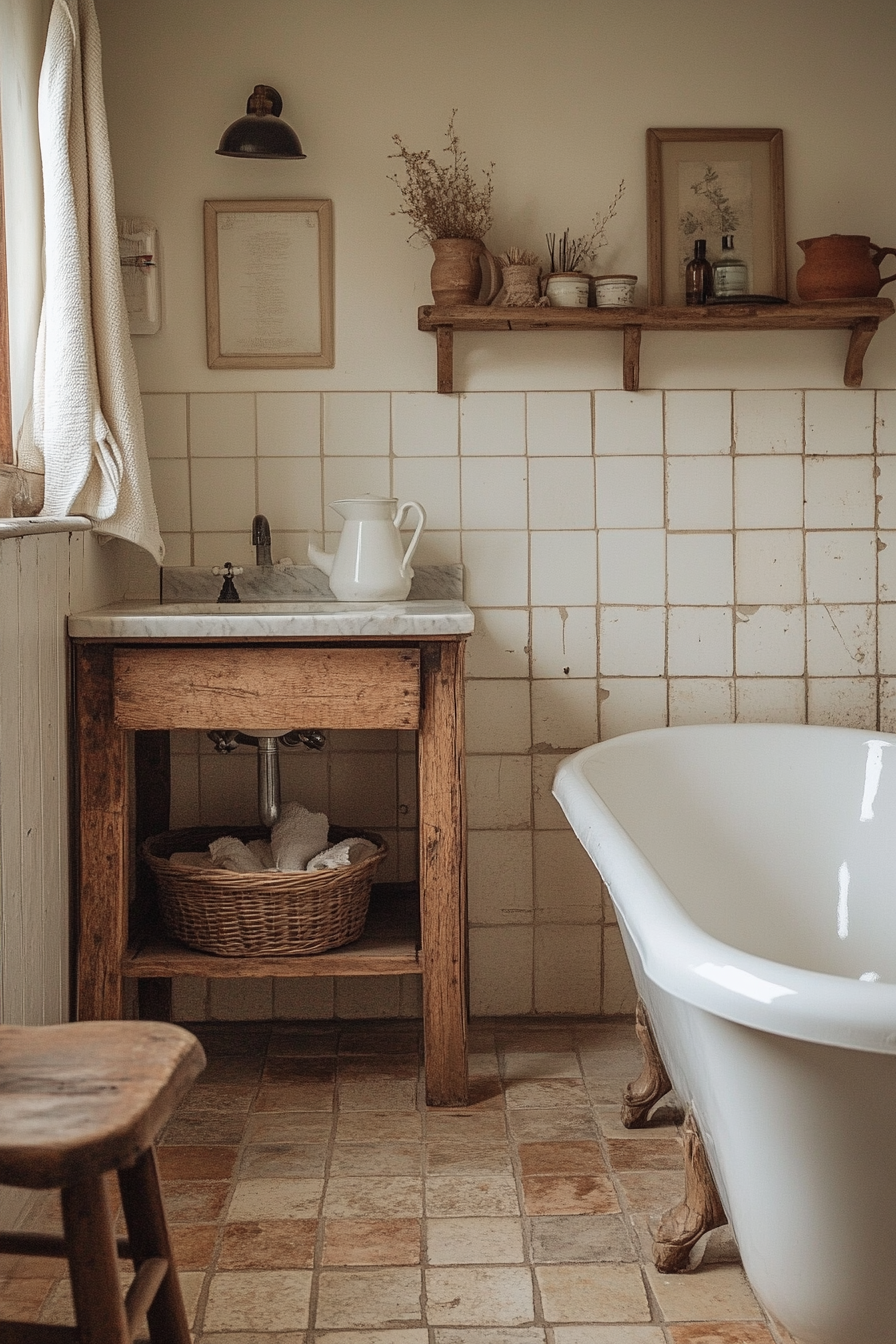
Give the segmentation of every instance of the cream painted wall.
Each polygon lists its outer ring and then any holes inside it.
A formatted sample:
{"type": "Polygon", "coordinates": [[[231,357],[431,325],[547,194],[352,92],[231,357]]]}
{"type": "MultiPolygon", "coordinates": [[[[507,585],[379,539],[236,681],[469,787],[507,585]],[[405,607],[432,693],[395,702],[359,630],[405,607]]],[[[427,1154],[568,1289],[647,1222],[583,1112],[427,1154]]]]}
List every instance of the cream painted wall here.
{"type": "MultiPolygon", "coordinates": [[[[775,125],[785,130],[788,263],[792,280],[802,257],[794,240],[837,231],[867,233],[883,244],[896,242],[896,186],[892,76],[896,60],[896,29],[890,0],[749,0],[733,6],[699,0],[554,0],[307,0],[262,0],[247,10],[242,0],[156,0],[148,13],[141,0],[98,0],[110,125],[120,211],[151,215],[160,227],[165,318],[161,335],[136,341],[144,391],[433,389],[434,341],[416,330],[416,307],[428,299],[429,251],[409,249],[387,172],[393,132],[413,147],[438,147],[451,107],[473,167],[495,160],[495,225],[487,241],[495,252],[513,243],[542,250],[545,230],[582,229],[624,176],[628,189],[600,266],[645,275],[644,129],[656,125],[775,125]],[[336,368],[325,372],[209,371],[205,359],[201,208],[204,197],[325,196],[334,200],[336,227],[336,368]],[[241,112],[253,83],[275,84],[309,157],[300,163],[249,163],[213,155],[222,129],[241,112]]],[[[827,335],[646,336],[643,351],[643,387],[840,387],[844,336],[827,335]]],[[[457,385],[470,390],[618,387],[620,355],[618,337],[545,334],[509,337],[468,335],[458,339],[457,385]]],[[[896,361],[896,321],[877,336],[866,363],[868,385],[893,386],[896,361]]]]}
{"type": "MultiPolygon", "coordinates": [[[[13,439],[17,440],[22,421],[31,400],[34,356],[42,293],[43,204],[37,126],[37,86],[52,0],[0,0],[0,117],[3,139],[3,179],[9,261],[8,278],[13,439]]],[[[28,467],[35,464],[25,459],[19,464],[28,467]]]]}

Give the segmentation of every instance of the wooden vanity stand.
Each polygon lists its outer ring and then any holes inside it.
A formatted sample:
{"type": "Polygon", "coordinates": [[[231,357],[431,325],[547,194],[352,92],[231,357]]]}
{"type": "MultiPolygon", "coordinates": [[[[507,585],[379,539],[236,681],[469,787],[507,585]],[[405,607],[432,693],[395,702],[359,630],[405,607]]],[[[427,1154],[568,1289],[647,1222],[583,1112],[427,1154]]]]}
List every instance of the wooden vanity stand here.
{"type": "Polygon", "coordinates": [[[121,1018],[124,979],[140,980],[141,1015],[163,1017],[170,1012],[171,976],[220,977],[422,975],[427,1104],[458,1107],[467,1104],[463,690],[464,635],[380,638],[119,639],[73,639],[77,809],[77,1014],[80,1021],[121,1018]],[[169,826],[168,732],[173,729],[224,729],[269,723],[321,729],[416,729],[418,744],[420,936],[412,922],[374,899],[363,937],[347,947],[304,957],[220,957],[195,951],[146,931],[129,900],[132,842],[169,826]],[[129,761],[131,733],[135,735],[135,819],[130,816],[129,761]]]}

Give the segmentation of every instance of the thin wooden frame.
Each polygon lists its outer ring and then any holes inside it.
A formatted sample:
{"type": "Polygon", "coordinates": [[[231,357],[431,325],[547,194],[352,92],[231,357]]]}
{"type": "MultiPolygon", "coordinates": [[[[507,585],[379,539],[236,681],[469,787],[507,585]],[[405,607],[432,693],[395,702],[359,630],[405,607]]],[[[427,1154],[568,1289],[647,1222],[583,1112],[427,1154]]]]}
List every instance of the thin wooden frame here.
{"type": "Polygon", "coordinates": [[[282,200],[206,200],[204,220],[208,364],[209,368],[330,368],[334,366],[333,280],[333,202],[319,199],[290,199],[282,200]]]}
{"type": "MultiPolygon", "coordinates": [[[[756,225],[753,244],[759,283],[751,276],[751,290],[787,299],[783,156],[783,132],[776,128],[650,128],[646,134],[647,162],[648,255],[648,305],[683,305],[683,287],[679,294],[678,259],[673,246],[678,231],[669,218],[670,192],[673,186],[669,177],[669,168],[698,152],[698,146],[711,146],[715,160],[720,162],[728,149],[727,158],[749,156],[758,168],[756,225]]],[[[718,232],[737,232],[726,227],[718,232]]]]}

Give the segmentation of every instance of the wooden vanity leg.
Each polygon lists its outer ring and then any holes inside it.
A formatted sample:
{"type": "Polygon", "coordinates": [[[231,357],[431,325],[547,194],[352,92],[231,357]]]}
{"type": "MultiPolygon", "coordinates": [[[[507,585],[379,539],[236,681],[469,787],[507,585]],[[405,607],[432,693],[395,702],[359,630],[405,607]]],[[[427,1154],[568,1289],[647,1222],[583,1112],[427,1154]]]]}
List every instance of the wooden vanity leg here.
{"type": "Polygon", "coordinates": [[[658,1100],[671,1090],[672,1085],[656,1046],[643,1002],[639,997],[637,1005],[635,1028],[643,1052],[644,1060],[641,1074],[625,1090],[621,1114],[623,1124],[628,1128],[640,1128],[646,1125],[649,1113],[658,1100]]]}
{"type": "Polygon", "coordinates": [[[468,1103],[466,981],[466,916],[463,721],[463,641],[424,643],[421,648],[422,700],[418,750],[421,920],[426,1097],[429,1106],[464,1106],[468,1103]]]}
{"type": "Polygon", "coordinates": [[[75,645],[75,738],[77,754],[78,806],[77,1015],[79,1020],[115,1020],[122,1016],[122,987],[121,964],[127,937],[127,744],[125,732],[115,726],[113,700],[113,647],[100,644],[75,645]]]}
{"type": "MultiPolygon", "coordinates": [[[[170,732],[162,730],[135,732],[134,756],[136,829],[135,840],[138,847],[148,837],[167,831],[170,823],[171,770],[170,765],[170,732]]],[[[137,983],[139,1015],[143,1020],[172,1021],[172,979],[168,977],[140,979],[137,983]]],[[[137,909],[134,913],[144,923],[155,921],[155,883],[147,865],[137,858],[137,909]]]]}
{"type": "Polygon", "coordinates": [[[707,1232],[728,1222],[708,1163],[703,1143],[692,1112],[689,1108],[685,1117],[683,1128],[685,1166],[685,1195],[681,1202],[663,1215],[654,1240],[654,1259],[657,1269],[664,1273],[677,1273],[687,1270],[690,1253],[697,1241],[707,1232]]]}

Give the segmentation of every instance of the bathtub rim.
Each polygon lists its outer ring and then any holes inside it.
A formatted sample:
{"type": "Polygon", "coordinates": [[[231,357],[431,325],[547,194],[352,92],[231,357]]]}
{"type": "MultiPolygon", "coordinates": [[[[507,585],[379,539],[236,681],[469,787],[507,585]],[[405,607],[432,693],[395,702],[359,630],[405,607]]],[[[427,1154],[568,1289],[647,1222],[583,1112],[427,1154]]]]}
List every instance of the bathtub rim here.
{"type": "MultiPolygon", "coordinates": [[[[823,972],[816,972],[759,957],[709,935],[686,912],[584,774],[589,760],[620,750],[627,739],[674,735],[771,734],[784,728],[819,734],[845,733],[868,740],[868,730],[802,725],[724,724],[656,728],[619,736],[586,747],[559,762],[552,791],[576,835],[609,888],[616,913],[648,979],[676,998],[735,1023],[794,1039],[882,1054],[896,1054],[896,985],[883,982],[863,982],[823,972]],[[711,979],[697,969],[709,966],[750,978],[783,993],[766,1002],[711,979]]],[[[896,743],[896,736],[874,732],[873,736],[896,743]]]]}

